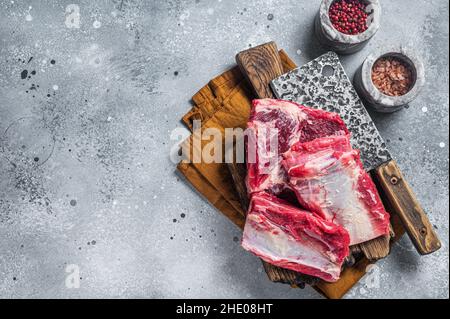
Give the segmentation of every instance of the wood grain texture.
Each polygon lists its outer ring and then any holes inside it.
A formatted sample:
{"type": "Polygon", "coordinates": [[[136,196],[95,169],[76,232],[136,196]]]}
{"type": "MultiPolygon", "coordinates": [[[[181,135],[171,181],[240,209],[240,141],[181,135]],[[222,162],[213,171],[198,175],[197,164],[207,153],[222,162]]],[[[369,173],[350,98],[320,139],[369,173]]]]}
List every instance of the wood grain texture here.
{"type": "Polygon", "coordinates": [[[283,66],[275,42],[270,42],[265,44],[261,45],[239,53],[236,57],[236,61],[242,72],[253,88],[258,98],[274,98],[274,95],[269,85],[271,81],[283,74],[283,66]]]}
{"type": "Polygon", "coordinates": [[[246,211],[249,205],[249,199],[247,195],[246,186],[245,181],[246,167],[244,163],[228,163],[227,165],[233,180],[237,194],[243,209],[246,211]]]}
{"type": "Polygon", "coordinates": [[[303,274],[287,269],[280,268],[273,265],[269,263],[262,261],[265,271],[272,282],[282,283],[286,284],[290,284],[294,288],[303,288],[307,285],[313,286],[317,284],[323,280],[316,277],[311,276],[303,274]]]}
{"type": "Polygon", "coordinates": [[[351,253],[363,253],[368,260],[373,261],[379,260],[388,256],[390,252],[391,246],[391,241],[395,236],[392,225],[390,225],[390,233],[376,238],[363,243],[357,245],[351,246],[351,253]]]}
{"type": "Polygon", "coordinates": [[[372,261],[378,260],[384,258],[388,256],[390,252],[390,247],[391,235],[389,234],[374,239],[361,244],[357,245],[360,251],[364,254],[366,258],[372,261]]]}
{"type": "Polygon", "coordinates": [[[429,220],[410,187],[404,178],[396,162],[392,160],[375,169],[376,177],[394,211],[400,218],[406,231],[420,254],[424,255],[432,253],[441,248],[441,243],[429,220]]]}

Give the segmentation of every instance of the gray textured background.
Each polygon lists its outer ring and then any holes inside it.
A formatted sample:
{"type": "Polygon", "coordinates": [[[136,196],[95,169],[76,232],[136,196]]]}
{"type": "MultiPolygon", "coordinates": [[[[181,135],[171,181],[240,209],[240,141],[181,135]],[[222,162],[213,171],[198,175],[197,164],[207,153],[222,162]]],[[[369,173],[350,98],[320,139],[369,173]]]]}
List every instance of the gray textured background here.
{"type": "MultiPolygon", "coordinates": [[[[175,172],[175,165],[169,159],[171,130],[181,126],[179,119],[189,108],[189,98],[211,78],[232,65],[235,53],[249,46],[275,39],[300,65],[323,52],[312,37],[312,23],[320,1],[276,0],[104,1],[79,1],[81,24],[79,30],[65,27],[65,8],[71,1],[12,1],[0,0],[0,297],[234,297],[293,298],[320,297],[311,289],[297,290],[267,281],[259,260],[238,247],[239,231],[192,190],[175,172]],[[65,287],[66,267],[71,264],[79,265],[81,281],[79,290],[65,287]],[[27,70],[30,78],[21,79],[22,70],[27,70]]],[[[384,10],[381,30],[363,51],[341,59],[350,76],[369,52],[387,45],[402,43],[416,47],[424,59],[428,82],[420,97],[406,109],[394,114],[375,117],[376,122],[442,239],[444,247],[432,256],[419,257],[406,237],[396,245],[390,257],[378,263],[376,269],[346,296],[362,298],[449,298],[448,222],[448,113],[449,107],[448,74],[448,0],[394,0],[382,2],[384,10]]]]}

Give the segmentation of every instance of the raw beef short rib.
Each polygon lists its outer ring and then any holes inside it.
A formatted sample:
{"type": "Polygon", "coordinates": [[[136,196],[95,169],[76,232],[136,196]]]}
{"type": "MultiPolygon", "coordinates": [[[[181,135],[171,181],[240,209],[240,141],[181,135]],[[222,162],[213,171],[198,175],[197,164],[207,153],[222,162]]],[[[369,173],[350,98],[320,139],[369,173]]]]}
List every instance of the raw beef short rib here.
{"type": "Polygon", "coordinates": [[[321,137],[333,135],[346,135],[348,131],[343,121],[337,114],[305,107],[301,105],[287,101],[268,99],[253,100],[253,107],[248,124],[247,155],[247,189],[249,194],[265,190],[277,196],[288,188],[287,175],[281,164],[282,154],[289,150],[292,145],[298,142],[306,142],[321,137]],[[270,146],[270,142],[275,138],[277,142],[273,150],[270,146]],[[277,133],[274,138],[273,133],[277,133]]]}
{"type": "Polygon", "coordinates": [[[326,281],[333,282],[339,279],[342,265],[349,252],[349,236],[347,231],[340,226],[322,219],[309,212],[299,209],[280,199],[265,192],[253,194],[247,216],[242,243],[242,247],[256,255],[268,263],[305,274],[321,278],[326,281]]]}
{"type": "Polygon", "coordinates": [[[389,233],[389,216],[382,203],[376,188],[368,173],[363,168],[358,151],[351,148],[349,135],[343,136],[333,136],[316,139],[310,142],[294,144],[289,151],[284,154],[285,159],[283,165],[289,176],[289,182],[302,206],[331,222],[341,225],[350,233],[350,245],[359,244],[389,233]]]}

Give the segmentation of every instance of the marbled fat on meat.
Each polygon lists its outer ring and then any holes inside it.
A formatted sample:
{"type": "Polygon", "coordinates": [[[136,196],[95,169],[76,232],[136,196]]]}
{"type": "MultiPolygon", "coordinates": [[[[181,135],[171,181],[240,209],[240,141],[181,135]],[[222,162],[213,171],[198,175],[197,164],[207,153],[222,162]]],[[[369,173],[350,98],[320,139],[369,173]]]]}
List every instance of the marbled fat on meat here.
{"type": "Polygon", "coordinates": [[[258,256],[265,261],[277,266],[320,278],[326,281],[333,282],[339,279],[342,265],[349,252],[349,236],[347,231],[342,227],[318,217],[311,213],[297,208],[278,198],[265,192],[253,194],[247,216],[242,243],[243,248],[258,256]]]}
{"type": "Polygon", "coordinates": [[[343,226],[350,233],[350,245],[359,244],[389,233],[389,215],[384,208],[376,188],[368,173],[363,168],[358,151],[351,148],[349,135],[344,136],[334,136],[321,138],[308,142],[294,144],[289,151],[284,154],[285,159],[282,163],[289,176],[289,182],[299,201],[303,206],[327,220],[343,226]]]}
{"type": "Polygon", "coordinates": [[[289,189],[286,172],[281,164],[282,154],[289,150],[292,145],[298,142],[306,142],[321,137],[333,135],[346,135],[348,131],[342,119],[335,113],[308,108],[292,102],[270,99],[253,100],[253,107],[248,124],[248,128],[251,132],[247,147],[247,177],[246,181],[249,194],[265,190],[275,195],[282,193],[285,189],[289,189]],[[269,130],[278,134],[276,152],[270,149],[270,137],[269,130]],[[249,148],[250,143],[255,148],[249,148]]]}

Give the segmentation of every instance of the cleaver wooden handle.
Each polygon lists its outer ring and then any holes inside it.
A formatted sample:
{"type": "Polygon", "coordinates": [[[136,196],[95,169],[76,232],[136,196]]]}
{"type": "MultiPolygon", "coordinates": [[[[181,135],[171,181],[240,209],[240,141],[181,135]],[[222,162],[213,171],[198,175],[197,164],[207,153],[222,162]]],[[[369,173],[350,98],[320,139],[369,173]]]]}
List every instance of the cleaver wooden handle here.
{"type": "Polygon", "coordinates": [[[283,66],[275,42],[270,42],[238,53],[236,57],[236,61],[244,75],[255,91],[257,98],[274,98],[274,95],[270,87],[270,82],[283,74],[283,66]]]}
{"type": "Polygon", "coordinates": [[[429,220],[410,187],[404,178],[396,162],[392,160],[375,169],[376,176],[387,198],[395,212],[400,218],[404,227],[419,253],[423,255],[429,254],[434,252],[441,248],[441,243],[429,220]]]}

